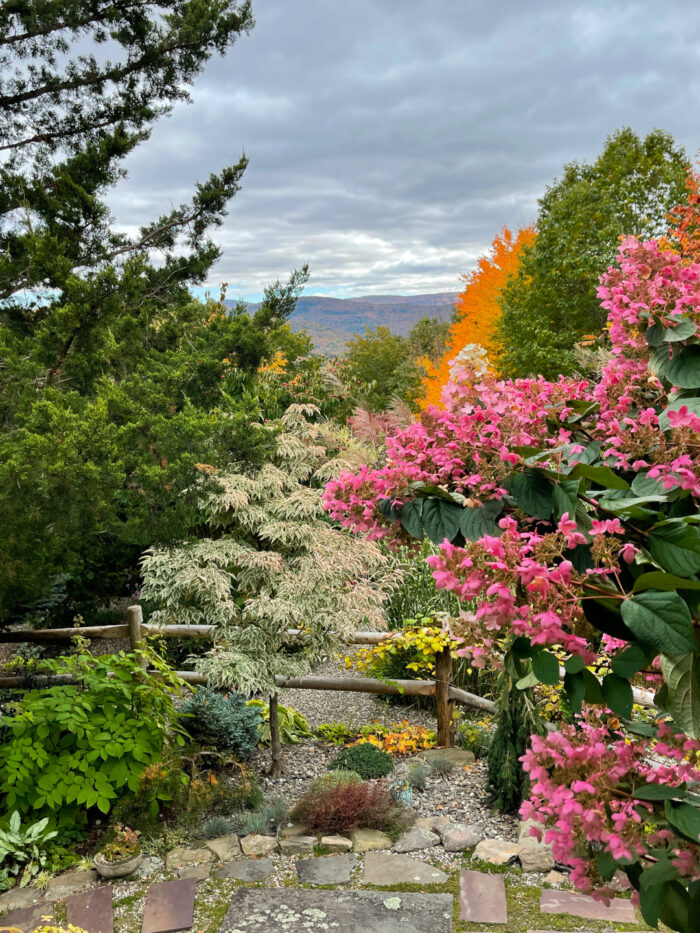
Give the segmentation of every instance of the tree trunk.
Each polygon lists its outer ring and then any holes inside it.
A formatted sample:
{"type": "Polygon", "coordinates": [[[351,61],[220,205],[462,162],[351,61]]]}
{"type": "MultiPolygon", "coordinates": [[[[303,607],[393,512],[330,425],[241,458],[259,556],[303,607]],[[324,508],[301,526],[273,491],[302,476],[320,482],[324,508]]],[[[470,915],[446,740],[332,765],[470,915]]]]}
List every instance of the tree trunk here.
{"type": "Polygon", "coordinates": [[[282,747],[280,737],[278,714],[278,694],[270,695],[269,710],[270,739],[271,755],[271,765],[270,776],[273,778],[279,778],[282,774],[282,747]]]}

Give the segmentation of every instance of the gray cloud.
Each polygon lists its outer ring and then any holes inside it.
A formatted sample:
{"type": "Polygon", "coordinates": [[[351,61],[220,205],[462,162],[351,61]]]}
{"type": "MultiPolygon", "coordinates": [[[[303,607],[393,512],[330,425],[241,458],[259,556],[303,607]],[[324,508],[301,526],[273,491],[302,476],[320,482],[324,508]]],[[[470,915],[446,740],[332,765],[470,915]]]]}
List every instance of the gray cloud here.
{"type": "Polygon", "coordinates": [[[607,134],[626,124],[642,135],[657,126],[670,131],[692,156],[700,146],[700,20],[692,0],[553,2],[549,0],[508,0],[499,4],[473,0],[355,0],[354,4],[324,0],[257,0],[255,29],[223,58],[211,62],[194,87],[192,106],[181,105],[127,161],[129,175],[111,199],[118,222],[130,229],[189,196],[195,182],[246,152],[252,161],[225,224],[215,235],[224,252],[210,279],[213,287],[228,281],[231,296],[256,297],[267,283],[308,260],[313,275],[308,293],[347,295],[453,290],[504,223],[514,226],[534,220],[537,198],[568,160],[595,158],[607,134]]]}

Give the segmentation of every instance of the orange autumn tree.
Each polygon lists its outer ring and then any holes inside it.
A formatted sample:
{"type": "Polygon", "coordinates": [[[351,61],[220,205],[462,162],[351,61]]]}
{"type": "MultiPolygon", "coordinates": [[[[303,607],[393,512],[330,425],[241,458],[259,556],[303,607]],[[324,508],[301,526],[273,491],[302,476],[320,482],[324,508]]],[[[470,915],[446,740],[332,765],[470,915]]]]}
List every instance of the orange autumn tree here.
{"type": "Polygon", "coordinates": [[[668,215],[670,222],[674,225],[669,232],[670,238],[676,245],[681,254],[691,262],[700,262],[700,174],[691,170],[688,174],[686,182],[688,197],[686,202],[674,208],[668,215]]]}
{"type": "Polygon", "coordinates": [[[494,238],[488,253],[479,260],[477,268],[470,274],[461,276],[466,286],[457,298],[455,309],[455,321],[450,330],[446,352],[438,364],[429,364],[423,381],[424,397],[421,403],[423,407],[441,404],[441,392],[450,375],[450,365],[459,352],[468,344],[475,344],[485,348],[490,364],[494,364],[496,357],[495,337],[501,312],[499,301],[501,291],[510,275],[515,272],[523,249],[534,241],[535,231],[533,225],[519,229],[514,237],[509,227],[505,226],[494,238]]]}

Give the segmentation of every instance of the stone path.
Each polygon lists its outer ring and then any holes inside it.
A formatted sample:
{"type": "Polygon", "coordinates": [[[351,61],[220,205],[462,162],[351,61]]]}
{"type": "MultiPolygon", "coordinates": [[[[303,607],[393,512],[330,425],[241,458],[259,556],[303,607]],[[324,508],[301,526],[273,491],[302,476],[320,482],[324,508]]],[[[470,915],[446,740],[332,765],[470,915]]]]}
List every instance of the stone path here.
{"type": "MultiPolygon", "coordinates": [[[[219,933],[317,931],[383,933],[400,929],[404,933],[449,933],[452,928],[453,896],[448,893],[407,893],[395,890],[400,884],[430,885],[433,892],[448,881],[448,874],[428,862],[404,853],[435,846],[437,838],[448,830],[437,817],[432,824],[418,827],[390,852],[373,849],[382,841],[369,835],[358,838],[355,852],[297,858],[293,866],[302,888],[239,888],[234,894],[219,933]],[[386,890],[357,890],[358,883],[386,890]],[[311,886],[334,886],[331,892],[311,886]]],[[[192,929],[198,880],[213,877],[261,885],[276,869],[271,857],[242,857],[241,847],[225,837],[197,850],[174,850],[169,860],[171,871],[179,871],[179,880],[152,883],[147,891],[140,933],[175,933],[192,929]],[[199,853],[204,861],[196,861],[193,853],[199,853]]],[[[68,922],[90,933],[113,933],[113,885],[98,885],[90,872],[60,875],[39,904],[31,901],[41,896],[36,890],[16,889],[3,896],[11,911],[0,920],[0,930],[10,927],[22,933],[30,933],[52,915],[54,901],[65,900],[68,922]]],[[[461,870],[459,877],[459,918],[464,922],[483,924],[495,929],[509,921],[503,875],[477,870],[461,870]]],[[[615,898],[607,905],[590,897],[567,891],[541,889],[540,912],[610,923],[635,923],[635,911],[629,899],[615,898]]],[[[512,843],[488,853],[503,865],[513,858],[512,843]]],[[[254,846],[264,853],[269,848],[257,842],[266,837],[258,837],[254,846]]],[[[306,848],[306,840],[298,843],[300,850],[306,848]]]]}

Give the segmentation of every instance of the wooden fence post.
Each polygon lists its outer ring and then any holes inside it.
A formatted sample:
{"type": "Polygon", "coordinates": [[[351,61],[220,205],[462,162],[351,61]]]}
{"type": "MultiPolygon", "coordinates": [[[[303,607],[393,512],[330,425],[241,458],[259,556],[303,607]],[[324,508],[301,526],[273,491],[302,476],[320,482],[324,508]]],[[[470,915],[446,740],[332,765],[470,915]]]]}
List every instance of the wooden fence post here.
{"type": "MultiPolygon", "coordinates": [[[[143,645],[143,634],[142,630],[143,618],[142,609],[140,605],[134,605],[127,608],[127,622],[129,633],[130,646],[132,650],[138,650],[143,645]]],[[[144,670],[147,668],[147,661],[145,658],[141,660],[141,665],[144,670]]]]}
{"type": "Polygon", "coordinates": [[[451,651],[449,646],[436,654],[435,694],[438,729],[438,745],[442,747],[452,747],[454,743],[453,724],[454,700],[450,698],[450,688],[452,681],[452,673],[453,669],[451,651]]]}

